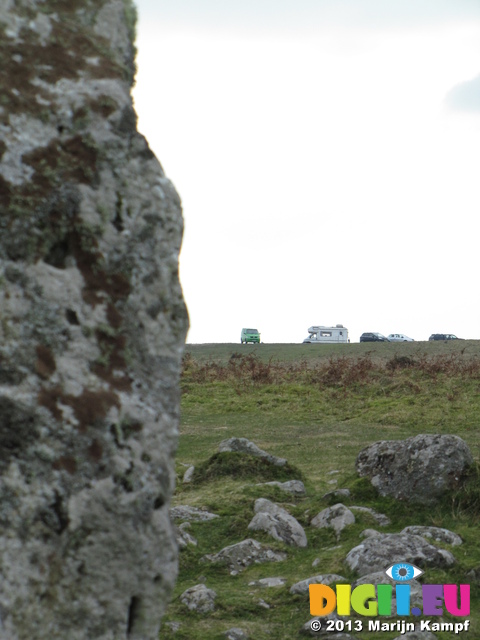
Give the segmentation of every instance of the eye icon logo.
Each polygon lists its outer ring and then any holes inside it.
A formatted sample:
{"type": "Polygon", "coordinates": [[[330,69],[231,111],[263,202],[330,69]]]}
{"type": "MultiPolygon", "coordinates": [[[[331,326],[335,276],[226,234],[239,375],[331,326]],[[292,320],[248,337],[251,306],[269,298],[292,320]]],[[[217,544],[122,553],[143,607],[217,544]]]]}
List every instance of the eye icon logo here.
{"type": "Polygon", "coordinates": [[[387,568],[385,572],[388,577],[398,582],[407,582],[413,579],[418,577],[424,573],[423,571],[414,565],[407,563],[396,563],[387,568]]]}

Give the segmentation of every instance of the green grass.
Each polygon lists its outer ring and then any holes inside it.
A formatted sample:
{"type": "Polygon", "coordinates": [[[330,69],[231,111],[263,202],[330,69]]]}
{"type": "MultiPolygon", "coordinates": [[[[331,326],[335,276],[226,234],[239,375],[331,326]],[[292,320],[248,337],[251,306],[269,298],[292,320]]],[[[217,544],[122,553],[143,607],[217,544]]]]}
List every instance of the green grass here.
{"type": "MultiPolygon", "coordinates": [[[[427,582],[472,583],[471,640],[480,639],[479,592],[476,579],[465,577],[468,572],[480,568],[480,543],[477,536],[480,517],[480,488],[476,471],[462,491],[445,497],[440,505],[427,509],[379,497],[366,480],[355,477],[355,458],[363,447],[378,440],[401,439],[422,433],[456,434],[466,440],[478,464],[480,453],[478,426],[480,422],[480,341],[460,341],[452,343],[363,344],[333,345],[187,345],[182,382],[182,419],[177,461],[178,484],[173,503],[204,507],[222,516],[213,522],[193,523],[188,531],[198,539],[198,545],[180,552],[180,571],[175,593],[164,620],[181,620],[182,628],[174,634],[164,625],[160,638],[220,639],[228,628],[235,626],[243,628],[256,640],[297,638],[302,625],[310,618],[308,597],[292,596],[288,590],[293,583],[317,573],[339,573],[351,581],[355,578],[346,568],[343,560],[350,549],[360,543],[361,530],[377,526],[369,514],[356,514],[356,523],[345,529],[338,542],[332,532],[313,529],[307,525],[313,516],[333,502],[322,495],[336,487],[347,487],[353,492],[344,504],[368,506],[391,517],[392,524],[381,531],[396,532],[411,524],[442,526],[461,534],[465,544],[451,549],[458,562],[450,571],[427,570],[423,578],[427,582]],[[259,531],[253,537],[246,529],[253,515],[254,500],[264,496],[282,505],[305,526],[309,544],[306,549],[286,548],[259,531]],[[285,458],[306,484],[307,496],[298,499],[274,487],[259,487],[257,483],[291,478],[289,471],[278,477],[278,471],[248,457],[239,462],[238,454],[217,454],[219,442],[231,436],[246,437],[271,454],[285,458]],[[253,566],[236,576],[229,575],[228,569],[200,561],[203,556],[250,536],[288,553],[288,561],[253,566]],[[180,593],[201,581],[218,593],[215,612],[205,615],[189,613],[179,600],[180,593]],[[285,587],[265,589],[249,586],[249,582],[267,576],[282,576],[288,580],[285,587]],[[182,485],[181,479],[188,464],[196,465],[196,481],[191,485],[182,485]],[[260,598],[270,606],[267,610],[258,604],[260,598]],[[312,561],[319,557],[320,564],[312,569],[312,561]]],[[[396,633],[381,633],[385,640],[395,637],[396,633]]],[[[436,633],[439,640],[447,640],[448,634],[436,633]]],[[[368,632],[354,634],[359,638],[369,638],[368,632]]]]}

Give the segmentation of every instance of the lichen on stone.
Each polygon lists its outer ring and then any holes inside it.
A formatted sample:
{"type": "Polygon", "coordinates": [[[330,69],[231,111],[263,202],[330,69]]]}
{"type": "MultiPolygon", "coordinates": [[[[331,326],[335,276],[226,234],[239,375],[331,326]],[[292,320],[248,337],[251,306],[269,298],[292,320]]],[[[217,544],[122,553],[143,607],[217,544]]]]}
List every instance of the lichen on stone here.
{"type": "Polygon", "coordinates": [[[5,0],[0,6],[0,569],[0,636],[14,640],[122,640],[154,640],[176,573],[176,543],[167,512],[174,479],[172,459],[177,441],[180,362],[188,320],[178,277],[178,259],[183,229],[180,199],[138,128],[130,92],[134,80],[136,8],[130,0],[5,0]]]}

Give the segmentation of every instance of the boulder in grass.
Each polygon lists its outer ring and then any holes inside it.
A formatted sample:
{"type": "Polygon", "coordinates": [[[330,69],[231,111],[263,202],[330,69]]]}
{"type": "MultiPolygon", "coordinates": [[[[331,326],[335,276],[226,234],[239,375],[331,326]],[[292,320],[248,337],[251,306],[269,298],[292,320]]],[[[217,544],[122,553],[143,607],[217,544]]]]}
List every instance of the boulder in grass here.
{"type": "Polygon", "coordinates": [[[388,496],[414,503],[429,505],[439,501],[447,491],[460,487],[473,463],[473,457],[466,443],[460,437],[452,435],[424,434],[401,441],[379,441],[363,449],[358,455],[356,461],[356,470],[360,476],[369,478],[372,484],[382,496],[388,496]]]}
{"type": "Polygon", "coordinates": [[[462,545],[462,539],[459,535],[444,528],[429,526],[407,526],[400,532],[403,534],[411,534],[418,535],[429,540],[432,540],[439,543],[445,543],[454,546],[462,545]]]}
{"type": "Polygon", "coordinates": [[[199,508],[187,505],[181,505],[170,508],[170,516],[172,520],[182,520],[192,522],[203,522],[218,518],[218,515],[199,508]]]}
{"type": "Polygon", "coordinates": [[[215,607],[214,601],[217,595],[215,591],[206,587],[204,584],[198,584],[183,592],[180,597],[180,601],[187,606],[187,608],[191,611],[199,613],[208,613],[214,611],[215,607]]]}
{"type": "Polygon", "coordinates": [[[266,532],[276,540],[284,542],[289,545],[300,547],[306,547],[308,543],[305,531],[298,521],[285,510],[269,500],[263,499],[258,499],[255,503],[255,510],[256,514],[248,526],[248,530],[262,530],[266,532]]]}
{"type": "Polygon", "coordinates": [[[207,561],[214,563],[224,564],[234,571],[240,571],[253,564],[258,564],[266,562],[277,562],[285,560],[287,556],[285,553],[274,551],[267,546],[253,539],[249,538],[241,542],[228,546],[224,548],[216,554],[208,554],[201,559],[207,561]]]}
{"type": "Polygon", "coordinates": [[[311,521],[311,525],[316,528],[330,528],[334,530],[337,537],[338,538],[342,530],[347,526],[355,522],[355,518],[352,512],[342,504],[339,503],[325,509],[316,515],[311,521]]]}
{"type": "Polygon", "coordinates": [[[272,486],[277,487],[283,491],[298,496],[302,496],[306,494],[305,485],[299,480],[291,480],[285,482],[273,481],[262,483],[257,484],[257,486],[272,486]]]}
{"type": "Polygon", "coordinates": [[[291,595],[301,595],[309,593],[309,584],[321,584],[330,585],[336,583],[345,583],[348,581],[343,576],[336,574],[323,574],[321,575],[317,575],[298,582],[293,585],[292,586],[289,591],[291,595]]]}
{"type": "Polygon", "coordinates": [[[285,466],[288,460],[274,456],[264,451],[252,442],[245,438],[232,437],[221,442],[219,446],[219,452],[234,452],[245,453],[257,457],[262,458],[276,466],[285,466]]]}
{"type": "Polygon", "coordinates": [[[377,571],[383,571],[389,566],[396,563],[407,562],[422,568],[427,566],[432,567],[446,568],[455,564],[455,558],[449,551],[437,548],[420,536],[404,534],[380,534],[365,539],[361,544],[353,548],[346,556],[346,564],[353,571],[357,572],[360,576],[377,571]]]}

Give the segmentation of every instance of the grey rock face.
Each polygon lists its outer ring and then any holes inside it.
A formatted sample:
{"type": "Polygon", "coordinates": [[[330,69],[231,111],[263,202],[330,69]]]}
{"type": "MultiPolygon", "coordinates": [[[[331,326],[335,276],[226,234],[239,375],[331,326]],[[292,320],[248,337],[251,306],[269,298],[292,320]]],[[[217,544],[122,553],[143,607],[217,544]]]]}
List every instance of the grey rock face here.
{"type": "Polygon", "coordinates": [[[424,538],[433,540],[436,542],[449,544],[453,546],[457,546],[462,544],[462,538],[457,534],[446,529],[432,526],[407,526],[400,532],[403,534],[411,534],[418,535],[424,538]]]}
{"type": "Polygon", "coordinates": [[[232,437],[221,442],[219,446],[219,452],[235,452],[246,453],[258,457],[263,458],[275,465],[279,466],[283,466],[287,463],[286,459],[276,457],[264,451],[252,442],[245,438],[240,438],[232,437]]]}
{"type": "Polygon", "coordinates": [[[430,504],[440,499],[445,492],[460,485],[473,461],[469,448],[461,438],[451,435],[419,435],[402,441],[382,441],[372,444],[361,451],[357,457],[356,468],[358,474],[369,478],[372,484],[382,496],[391,496],[398,499],[424,504],[430,504]]]}
{"type": "Polygon", "coordinates": [[[176,577],[177,552],[168,510],[174,479],[172,459],[176,447],[179,412],[178,380],[187,318],[176,271],[183,227],[179,197],[142,136],[138,134],[130,92],[133,73],[132,5],[122,0],[50,2],[8,1],[0,3],[0,38],[2,46],[0,124],[0,576],[0,637],[11,640],[150,640],[158,637],[159,621],[176,577]]]}
{"type": "Polygon", "coordinates": [[[287,556],[283,553],[274,551],[264,545],[253,539],[247,539],[239,543],[227,546],[217,553],[204,556],[203,560],[227,565],[231,570],[242,570],[252,564],[257,564],[265,562],[276,562],[285,560],[287,556]]]}
{"type": "Polygon", "coordinates": [[[204,584],[198,584],[188,589],[181,594],[180,599],[181,602],[186,605],[189,610],[199,613],[207,613],[213,611],[215,608],[215,599],[217,595],[215,591],[206,587],[204,584]]]}
{"type": "Polygon", "coordinates": [[[306,547],[308,543],[305,531],[298,521],[285,510],[269,500],[263,499],[259,499],[255,501],[255,512],[256,514],[248,526],[248,530],[262,530],[267,532],[275,539],[290,545],[301,547],[306,547]]]}
{"type": "Polygon", "coordinates": [[[439,549],[429,543],[422,537],[413,535],[397,534],[379,534],[379,535],[366,538],[361,544],[351,550],[346,557],[346,565],[361,576],[370,573],[386,570],[390,565],[400,562],[408,562],[421,568],[426,566],[437,567],[447,567],[455,564],[455,557],[448,551],[439,549]]]}
{"type": "Polygon", "coordinates": [[[326,508],[315,516],[311,521],[311,525],[316,528],[332,528],[337,536],[337,539],[343,529],[350,524],[355,523],[355,518],[352,512],[342,504],[339,503],[331,507],[326,508]]]}

